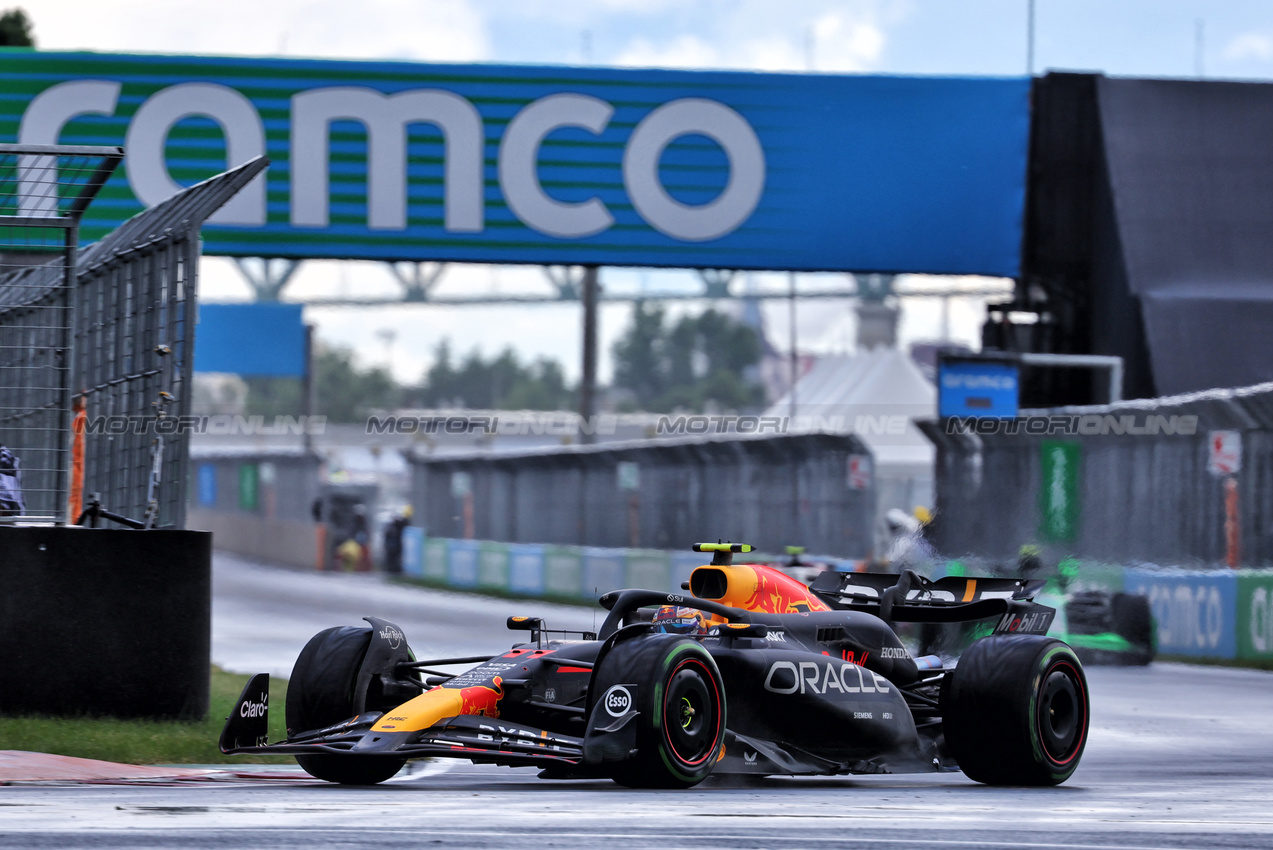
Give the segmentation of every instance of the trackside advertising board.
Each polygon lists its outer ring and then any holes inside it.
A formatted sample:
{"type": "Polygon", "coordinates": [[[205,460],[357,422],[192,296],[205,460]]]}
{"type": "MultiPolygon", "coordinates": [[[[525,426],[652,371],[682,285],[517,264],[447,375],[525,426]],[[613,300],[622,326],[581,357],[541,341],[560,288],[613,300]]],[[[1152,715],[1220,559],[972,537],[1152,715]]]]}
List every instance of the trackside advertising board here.
{"type": "Polygon", "coordinates": [[[1235,658],[1237,653],[1237,578],[1232,571],[1220,570],[1201,572],[1162,572],[1134,569],[1127,569],[1124,579],[1124,590],[1129,593],[1144,595],[1149,598],[1155,625],[1156,649],[1159,654],[1180,655],[1220,658],[1235,658]]]}
{"type": "Polygon", "coordinates": [[[1238,657],[1250,660],[1273,660],[1273,572],[1263,571],[1241,571],[1237,577],[1238,589],[1237,610],[1238,657]]]}
{"type": "Polygon", "coordinates": [[[196,338],[195,371],[200,372],[217,372],[256,376],[303,377],[305,372],[305,332],[301,304],[259,303],[239,304],[201,304],[199,308],[199,326],[196,338]]]}
{"type": "MultiPolygon", "coordinates": [[[[1029,115],[1027,78],[936,78],[815,75],[6,51],[0,57],[0,142],[124,146],[127,158],[88,211],[81,234],[88,243],[179,189],[265,153],[271,168],[213,216],[203,231],[206,253],[220,255],[898,272],[1018,274],[1029,115]]],[[[39,215],[41,199],[32,197],[25,212],[39,215]]]]}

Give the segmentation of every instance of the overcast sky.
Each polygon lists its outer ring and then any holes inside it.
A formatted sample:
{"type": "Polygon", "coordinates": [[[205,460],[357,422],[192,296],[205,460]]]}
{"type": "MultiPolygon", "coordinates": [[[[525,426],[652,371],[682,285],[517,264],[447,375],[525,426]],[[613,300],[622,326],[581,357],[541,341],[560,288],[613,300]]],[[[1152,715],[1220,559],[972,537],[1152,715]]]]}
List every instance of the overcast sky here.
{"type": "MultiPolygon", "coordinates": [[[[469,61],[904,74],[1019,75],[1027,71],[1027,0],[565,0],[133,0],[28,0],[19,4],[29,13],[40,48],[465,62],[469,61]]],[[[1034,69],[1091,70],[1120,75],[1257,79],[1273,78],[1273,2],[1258,0],[1035,0],[1034,69]]],[[[417,380],[438,340],[448,336],[460,352],[478,346],[490,354],[509,344],[526,356],[545,354],[560,359],[570,375],[576,376],[580,333],[577,308],[566,306],[484,308],[306,309],[322,338],[355,346],[365,363],[384,363],[388,352],[380,329],[393,331],[392,354],[396,373],[404,380],[417,380]]],[[[810,302],[800,313],[800,346],[809,351],[847,350],[854,338],[850,304],[842,302],[810,302]]],[[[389,291],[393,280],[374,264],[309,263],[295,283],[310,292],[389,291]]],[[[537,269],[467,267],[448,270],[447,289],[542,288],[537,269]]],[[[204,298],[244,298],[248,292],[227,260],[208,259],[203,267],[204,298]]],[[[902,331],[905,340],[932,338],[940,332],[939,304],[915,301],[905,307],[902,331]]],[[[604,270],[612,287],[685,285],[685,273],[604,270]]],[[[602,311],[602,377],[609,375],[609,346],[626,321],[628,307],[615,305],[602,311]]],[[[982,319],[976,303],[956,302],[949,317],[953,336],[971,340],[982,319]]],[[[773,342],[786,346],[786,306],[766,307],[773,342]]]]}

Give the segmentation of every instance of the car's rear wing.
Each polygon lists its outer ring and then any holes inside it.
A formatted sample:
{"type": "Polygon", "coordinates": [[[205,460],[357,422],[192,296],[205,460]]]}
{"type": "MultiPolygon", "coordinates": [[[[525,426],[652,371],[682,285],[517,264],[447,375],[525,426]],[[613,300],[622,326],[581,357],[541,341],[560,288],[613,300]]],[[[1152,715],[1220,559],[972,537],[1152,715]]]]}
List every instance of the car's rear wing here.
{"type": "Polygon", "coordinates": [[[935,580],[927,579],[910,570],[903,570],[901,574],[822,572],[809,587],[833,608],[871,613],[891,621],[942,623],[971,621],[998,617],[995,632],[1046,634],[1055,615],[1055,609],[1032,602],[1033,598],[1044,586],[1044,581],[989,577],[962,577],[950,576],[935,580]]]}

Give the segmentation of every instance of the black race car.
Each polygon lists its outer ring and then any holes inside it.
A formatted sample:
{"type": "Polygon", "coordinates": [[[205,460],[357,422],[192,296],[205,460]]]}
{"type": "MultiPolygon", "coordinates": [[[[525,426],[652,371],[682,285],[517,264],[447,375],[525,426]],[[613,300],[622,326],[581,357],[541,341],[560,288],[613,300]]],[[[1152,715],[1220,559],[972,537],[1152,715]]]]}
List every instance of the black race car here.
{"type": "Polygon", "coordinates": [[[416,660],[397,626],[369,616],[370,628],[336,627],[311,638],[295,664],[286,695],[287,740],[267,744],[268,676],[251,679],[220,735],[224,754],[291,753],[311,776],[339,783],[370,784],[390,778],[412,757],[453,757],[511,766],[539,766],[545,779],[608,778],[633,787],[690,787],[714,772],[763,775],[917,772],[959,768],[976,781],[993,784],[1052,785],[1066,781],[1082,757],[1090,720],[1087,683],[1079,660],[1066,644],[1045,636],[1055,611],[1031,601],[1041,582],[963,577],[928,581],[907,570],[900,575],[822,573],[809,588],[769,566],[732,563],[732,554],[751,550],[742,544],[698,544],[694,550],[713,553],[712,563],[694,569],[685,595],[635,589],[612,591],[599,599],[609,613],[598,633],[550,631],[539,618],[512,617],[507,624],[529,637],[499,656],[416,660]],[[943,623],[990,618],[994,633],[973,643],[952,666],[935,657],[912,658],[889,622],[943,623]],[[476,664],[458,675],[438,668],[476,664]]]}

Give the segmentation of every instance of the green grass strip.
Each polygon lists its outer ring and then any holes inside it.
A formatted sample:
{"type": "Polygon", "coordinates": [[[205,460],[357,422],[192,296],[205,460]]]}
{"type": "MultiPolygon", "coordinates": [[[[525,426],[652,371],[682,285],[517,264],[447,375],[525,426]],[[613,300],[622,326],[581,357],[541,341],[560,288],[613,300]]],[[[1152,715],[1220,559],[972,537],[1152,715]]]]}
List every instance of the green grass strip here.
{"type": "MultiPolygon", "coordinates": [[[[293,756],[275,755],[226,756],[219,752],[218,739],[225,720],[250,677],[213,668],[211,680],[210,708],[207,718],[198,722],[118,719],[90,717],[73,718],[34,716],[0,717],[0,749],[30,751],[132,764],[213,764],[256,763],[295,764],[293,756]]],[[[285,739],[285,708],[286,680],[272,678],[270,682],[269,741],[274,742],[285,739]]]]}

